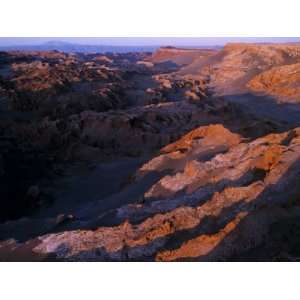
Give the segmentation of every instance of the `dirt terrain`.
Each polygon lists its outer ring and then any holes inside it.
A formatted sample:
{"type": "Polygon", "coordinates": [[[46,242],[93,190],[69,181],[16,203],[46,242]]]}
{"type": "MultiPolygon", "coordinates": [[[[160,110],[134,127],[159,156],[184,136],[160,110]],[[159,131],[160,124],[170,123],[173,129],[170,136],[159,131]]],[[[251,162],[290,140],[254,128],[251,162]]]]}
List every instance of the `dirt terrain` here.
{"type": "Polygon", "coordinates": [[[56,51],[0,52],[0,261],[249,261],[294,261],[299,259],[299,236],[300,192],[299,188],[300,130],[299,82],[300,44],[229,44],[219,50],[164,47],[153,53],[64,53],[56,51]]]}

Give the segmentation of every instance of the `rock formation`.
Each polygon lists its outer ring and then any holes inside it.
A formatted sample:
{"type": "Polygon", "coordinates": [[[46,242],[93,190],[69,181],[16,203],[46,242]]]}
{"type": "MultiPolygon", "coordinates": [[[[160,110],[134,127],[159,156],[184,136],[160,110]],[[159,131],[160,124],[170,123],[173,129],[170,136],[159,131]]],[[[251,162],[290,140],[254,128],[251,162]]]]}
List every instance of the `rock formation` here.
{"type": "Polygon", "coordinates": [[[165,46],[152,54],[146,53],[66,54],[58,51],[38,52],[0,52],[0,191],[3,199],[0,205],[0,261],[208,261],[271,260],[296,261],[299,256],[299,177],[300,145],[299,82],[300,46],[296,44],[228,44],[222,49],[179,49],[165,46]]]}

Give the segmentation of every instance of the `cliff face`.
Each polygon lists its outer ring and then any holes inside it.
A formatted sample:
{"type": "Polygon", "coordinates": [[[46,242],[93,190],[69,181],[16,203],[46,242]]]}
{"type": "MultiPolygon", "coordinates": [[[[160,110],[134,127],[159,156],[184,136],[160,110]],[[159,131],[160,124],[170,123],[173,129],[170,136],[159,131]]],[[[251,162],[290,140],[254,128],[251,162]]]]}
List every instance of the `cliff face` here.
{"type": "MultiPolygon", "coordinates": [[[[253,91],[257,91],[253,84],[248,84],[251,79],[272,68],[284,66],[288,66],[300,62],[300,46],[297,44],[284,44],[280,45],[268,44],[228,44],[219,52],[205,60],[195,61],[185,68],[180,71],[184,74],[197,75],[205,74],[210,77],[212,86],[220,94],[227,94],[242,93],[253,87],[253,91]]],[[[277,73],[283,71],[282,76],[286,76],[290,73],[287,71],[288,67],[282,69],[278,68],[277,73]]],[[[270,74],[266,72],[266,76],[270,74]]],[[[285,82],[289,82],[288,78],[285,82]]],[[[292,82],[294,79],[290,78],[292,82]]]]}
{"type": "Polygon", "coordinates": [[[230,44],[219,50],[162,48],[151,55],[143,53],[111,54],[66,54],[58,52],[0,53],[0,191],[5,200],[0,202],[0,260],[119,261],[150,261],[297,260],[299,256],[299,236],[300,192],[299,188],[300,138],[299,80],[300,46],[296,44],[230,44]]]}
{"type": "Polygon", "coordinates": [[[252,80],[250,80],[247,86],[253,91],[272,96],[283,102],[287,102],[296,103],[300,101],[300,64],[296,63],[272,68],[255,76],[252,80]]]}
{"type": "Polygon", "coordinates": [[[201,57],[205,58],[216,53],[216,51],[208,49],[184,49],[169,47],[163,47],[159,49],[150,57],[149,56],[149,61],[151,61],[155,63],[160,63],[170,61],[180,66],[183,65],[188,65],[192,63],[201,57]]]}

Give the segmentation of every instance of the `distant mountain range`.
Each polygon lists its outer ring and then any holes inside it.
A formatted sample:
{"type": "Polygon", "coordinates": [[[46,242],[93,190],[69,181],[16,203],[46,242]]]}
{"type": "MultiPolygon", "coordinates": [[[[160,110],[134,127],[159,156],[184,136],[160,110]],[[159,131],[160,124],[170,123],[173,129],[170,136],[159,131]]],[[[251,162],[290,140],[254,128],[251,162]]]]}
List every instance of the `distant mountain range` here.
{"type": "MultiPolygon", "coordinates": [[[[0,46],[0,51],[13,51],[17,50],[28,51],[51,51],[55,50],[65,52],[95,52],[99,53],[116,52],[120,53],[135,52],[152,52],[158,49],[160,45],[143,46],[139,45],[135,46],[129,46],[123,45],[125,46],[99,45],[92,45],[78,44],[59,41],[49,41],[49,42],[37,45],[22,45],[4,46],[0,46]]],[[[186,48],[194,48],[196,47],[191,47],[187,46],[186,48]]]]}
{"type": "Polygon", "coordinates": [[[131,52],[141,52],[148,51],[152,52],[158,48],[158,46],[121,46],[99,45],[93,45],[75,44],[66,42],[56,41],[52,41],[38,45],[24,45],[4,46],[0,47],[0,50],[5,51],[19,50],[28,51],[48,51],[55,50],[65,52],[99,52],[103,53],[108,52],[118,52],[122,53],[131,52]]]}

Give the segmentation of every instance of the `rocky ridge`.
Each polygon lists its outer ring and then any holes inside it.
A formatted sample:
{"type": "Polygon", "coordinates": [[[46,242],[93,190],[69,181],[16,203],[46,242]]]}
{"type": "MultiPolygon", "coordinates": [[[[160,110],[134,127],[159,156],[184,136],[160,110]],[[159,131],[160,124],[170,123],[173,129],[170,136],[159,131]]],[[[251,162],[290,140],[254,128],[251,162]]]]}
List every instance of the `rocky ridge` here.
{"type": "MultiPolygon", "coordinates": [[[[232,133],[220,125],[214,125],[197,129],[169,147],[162,149],[162,154],[142,167],[138,172],[136,181],[146,173],[166,169],[170,172],[166,175],[146,192],[142,203],[120,207],[113,213],[120,224],[113,226],[98,226],[92,230],[83,229],[45,235],[26,243],[33,243],[37,245],[31,250],[40,255],[54,255],[59,260],[120,260],[157,260],[161,261],[180,260],[235,260],[249,252],[254,250],[268,239],[274,253],[263,253],[270,259],[284,258],[285,252],[276,244],[285,237],[284,232],[274,237],[272,226],[291,216],[296,217],[299,212],[298,205],[299,186],[298,175],[300,131],[296,129],[282,134],[271,134],[250,142],[244,142],[239,135],[232,133]],[[183,144],[187,152],[180,153],[183,144]],[[224,149],[224,140],[228,147],[224,149]]],[[[13,246],[20,251],[23,245],[13,246]]]]}

